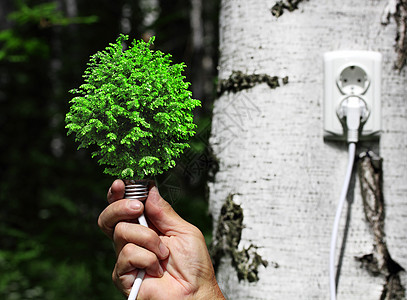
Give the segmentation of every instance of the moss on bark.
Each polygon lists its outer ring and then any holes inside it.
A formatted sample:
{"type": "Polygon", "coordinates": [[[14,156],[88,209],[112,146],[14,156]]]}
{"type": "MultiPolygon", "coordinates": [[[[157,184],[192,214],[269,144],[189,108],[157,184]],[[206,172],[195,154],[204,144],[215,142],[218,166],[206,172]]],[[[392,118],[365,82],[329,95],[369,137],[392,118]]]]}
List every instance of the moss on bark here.
{"type": "Polygon", "coordinates": [[[298,9],[298,4],[305,0],[286,0],[282,1],[277,1],[275,5],[271,8],[271,14],[277,18],[281,16],[284,12],[285,10],[289,10],[287,11],[291,12],[295,10],[298,9]]]}
{"type": "Polygon", "coordinates": [[[243,222],[243,210],[240,205],[234,203],[233,199],[234,195],[230,193],[221,209],[221,213],[218,222],[215,236],[211,246],[210,250],[215,270],[217,270],[219,266],[222,257],[227,255],[231,257],[232,261],[232,265],[236,271],[239,280],[246,280],[250,282],[258,281],[258,267],[262,264],[265,268],[268,264],[256,251],[257,247],[252,244],[248,247],[241,250],[237,249],[241,239],[242,231],[244,227],[243,222]]]}
{"type": "Polygon", "coordinates": [[[235,93],[242,90],[251,88],[258,84],[265,83],[272,89],[279,87],[280,85],[279,81],[281,81],[284,85],[288,83],[288,78],[287,76],[279,80],[279,77],[275,76],[271,76],[266,74],[245,74],[240,71],[233,71],[229,78],[225,79],[219,80],[217,90],[218,96],[219,96],[226,92],[230,92],[235,93]]]}

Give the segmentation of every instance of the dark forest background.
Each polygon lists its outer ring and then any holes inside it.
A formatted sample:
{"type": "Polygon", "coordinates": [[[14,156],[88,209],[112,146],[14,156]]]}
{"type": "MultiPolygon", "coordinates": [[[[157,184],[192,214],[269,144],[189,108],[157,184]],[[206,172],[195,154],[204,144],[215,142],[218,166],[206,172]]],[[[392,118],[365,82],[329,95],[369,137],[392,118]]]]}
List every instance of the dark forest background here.
{"type": "Polygon", "coordinates": [[[174,61],[187,63],[186,75],[194,97],[202,101],[202,107],[196,111],[197,134],[191,142],[191,147],[181,158],[174,169],[155,179],[162,194],[182,216],[202,230],[209,242],[211,230],[211,221],[207,211],[206,182],[214,165],[207,144],[210,128],[211,108],[214,97],[217,59],[218,0],[141,0],[137,1],[113,0],[64,0],[50,1],[28,0],[1,0],[0,5],[0,253],[0,299],[123,299],[110,282],[115,256],[111,242],[97,228],[97,217],[106,205],[106,192],[114,178],[108,177],[87,150],[77,151],[73,136],[67,137],[64,120],[71,97],[68,91],[79,86],[90,55],[105,48],[110,42],[114,42],[120,33],[128,34],[131,39],[147,39],[152,35],[156,35],[155,48],[172,55],[174,61]]]}

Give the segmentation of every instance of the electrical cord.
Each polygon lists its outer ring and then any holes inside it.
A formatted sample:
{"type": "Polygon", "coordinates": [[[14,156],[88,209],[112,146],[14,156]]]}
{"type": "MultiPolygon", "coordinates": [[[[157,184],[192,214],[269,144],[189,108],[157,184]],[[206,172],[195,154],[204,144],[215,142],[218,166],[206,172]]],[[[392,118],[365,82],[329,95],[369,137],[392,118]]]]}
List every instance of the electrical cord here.
{"type": "Polygon", "coordinates": [[[337,208],[333,227],[332,232],[330,250],[329,268],[330,282],[330,290],[331,300],[336,300],[336,285],[335,262],[335,256],[336,244],[339,228],[339,224],[341,215],[346,198],[351,177],[354,161],[356,149],[356,145],[354,142],[350,142],[348,148],[349,158],[348,165],[339,201],[337,208]]]}
{"type": "Polygon", "coordinates": [[[356,144],[358,141],[361,124],[361,119],[367,119],[364,114],[368,113],[363,99],[357,96],[350,96],[343,101],[340,108],[342,116],[341,117],[346,119],[346,124],[348,148],[348,154],[349,156],[347,169],[336,212],[332,231],[330,248],[329,267],[330,297],[331,300],[336,300],[336,289],[335,256],[336,245],[339,228],[339,225],[343,208],[346,198],[352,173],[356,151],[356,144]]]}
{"type": "MultiPolygon", "coordinates": [[[[139,269],[135,280],[132,287],[131,291],[128,297],[128,300],[135,300],[137,297],[140,287],[145,275],[145,270],[143,269],[139,269]]],[[[138,219],[139,224],[143,226],[148,227],[147,221],[146,220],[144,214],[142,214],[138,219]]]]}

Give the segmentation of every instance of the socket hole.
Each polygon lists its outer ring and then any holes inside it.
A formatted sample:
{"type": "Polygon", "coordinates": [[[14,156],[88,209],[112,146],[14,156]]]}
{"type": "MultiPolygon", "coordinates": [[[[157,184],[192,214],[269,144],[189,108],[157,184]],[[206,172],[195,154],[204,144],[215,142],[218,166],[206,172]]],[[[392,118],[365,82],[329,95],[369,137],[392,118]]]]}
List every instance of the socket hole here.
{"type": "Polygon", "coordinates": [[[365,93],[369,86],[369,82],[368,77],[365,71],[359,66],[352,65],[343,69],[338,78],[337,83],[338,87],[343,94],[348,95],[360,95],[365,93]]]}

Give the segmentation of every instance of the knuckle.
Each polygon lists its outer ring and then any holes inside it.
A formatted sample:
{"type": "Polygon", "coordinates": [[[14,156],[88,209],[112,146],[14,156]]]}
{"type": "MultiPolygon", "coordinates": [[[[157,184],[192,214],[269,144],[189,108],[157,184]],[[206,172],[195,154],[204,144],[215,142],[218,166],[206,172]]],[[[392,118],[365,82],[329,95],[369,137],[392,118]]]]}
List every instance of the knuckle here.
{"type": "Polygon", "coordinates": [[[104,224],[102,220],[102,215],[100,214],[97,221],[98,227],[103,230],[104,228],[104,224]]]}
{"type": "Polygon", "coordinates": [[[111,275],[112,281],[117,288],[120,289],[122,288],[122,275],[121,277],[118,270],[118,266],[117,263],[116,263],[111,275]]]}
{"type": "Polygon", "coordinates": [[[116,270],[116,266],[113,270],[111,275],[112,281],[116,283],[118,279],[118,276],[116,270]]]}
{"type": "Polygon", "coordinates": [[[111,229],[106,225],[104,217],[103,218],[103,213],[101,213],[98,218],[97,222],[98,226],[106,235],[110,236],[111,232],[111,229]]]}
{"type": "Polygon", "coordinates": [[[120,256],[124,258],[128,258],[127,259],[133,255],[135,251],[133,244],[127,243],[129,244],[127,244],[123,247],[121,251],[120,256]]]}
{"type": "Polygon", "coordinates": [[[124,239],[127,231],[128,229],[128,224],[125,222],[120,222],[115,225],[114,234],[114,241],[115,241],[119,238],[124,239]]]}

